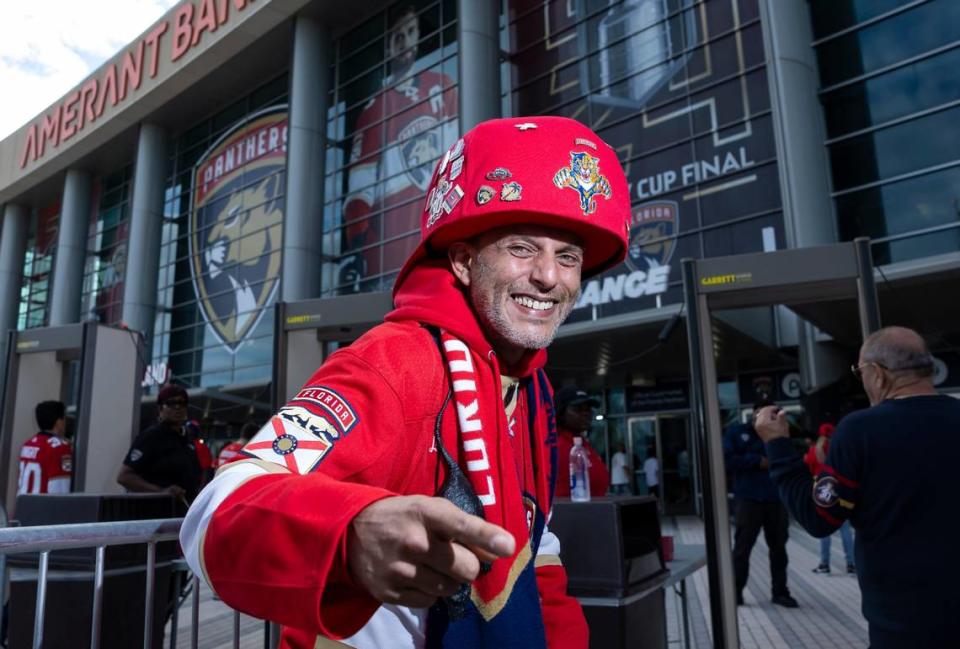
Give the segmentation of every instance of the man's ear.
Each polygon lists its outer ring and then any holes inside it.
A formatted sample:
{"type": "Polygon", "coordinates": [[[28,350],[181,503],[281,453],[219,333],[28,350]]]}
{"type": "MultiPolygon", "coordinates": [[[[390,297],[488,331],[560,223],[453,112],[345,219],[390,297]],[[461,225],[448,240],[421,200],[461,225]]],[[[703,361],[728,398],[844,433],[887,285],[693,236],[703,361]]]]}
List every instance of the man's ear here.
{"type": "Polygon", "coordinates": [[[453,273],[464,286],[470,286],[470,269],[473,259],[473,251],[467,243],[463,242],[454,242],[448,249],[448,257],[451,267],[453,273]]]}

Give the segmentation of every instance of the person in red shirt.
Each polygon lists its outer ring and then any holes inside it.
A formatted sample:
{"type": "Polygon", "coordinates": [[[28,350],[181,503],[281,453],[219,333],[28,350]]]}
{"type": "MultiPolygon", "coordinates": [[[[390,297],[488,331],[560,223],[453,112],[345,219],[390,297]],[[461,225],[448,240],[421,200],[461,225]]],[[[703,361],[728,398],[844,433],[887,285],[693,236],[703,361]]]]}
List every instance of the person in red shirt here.
{"type": "Polygon", "coordinates": [[[24,443],[20,452],[20,460],[18,494],[68,493],[71,488],[72,466],[72,446],[65,438],[66,425],[65,406],[61,401],[43,401],[36,406],[35,415],[40,431],[24,443]]]}
{"type": "Polygon", "coordinates": [[[217,467],[223,466],[232,462],[237,461],[249,456],[243,454],[242,449],[249,441],[252,436],[259,430],[260,426],[252,422],[246,422],[241,429],[239,438],[225,445],[218,454],[217,467]]]}
{"type": "Polygon", "coordinates": [[[419,207],[421,242],[399,274],[393,293],[394,307],[382,323],[330,356],[243,449],[251,457],[226,465],[193,502],[179,534],[187,562],[230,607],[284,625],[280,647],[302,649],[328,645],[326,637],[358,649],[446,647],[485,649],[587,649],[590,635],[580,604],[568,594],[560,540],[549,528],[557,459],[552,390],[545,371],[546,349],[575,305],[582,281],[621,263],[627,250],[630,192],[615,150],[583,124],[569,118],[540,116],[491,120],[475,126],[446,151],[435,168],[425,202],[419,207]]]}
{"type": "MultiPolygon", "coordinates": [[[[808,450],[803,459],[809,469],[812,476],[818,476],[823,472],[830,445],[830,441],[836,429],[835,425],[831,423],[822,423],[818,430],[818,439],[808,450]]],[[[850,521],[846,520],[839,529],[846,562],[846,569],[848,574],[855,574],[854,543],[853,533],[850,521]]],[[[814,573],[827,574],[831,572],[830,560],[832,541],[832,534],[819,539],[820,543],[821,560],[819,565],[813,569],[814,573]]]]}
{"type": "Polygon", "coordinates": [[[555,396],[558,431],[558,469],[554,497],[570,497],[570,481],[569,456],[574,444],[574,437],[579,436],[583,438],[583,447],[587,450],[589,461],[590,491],[591,498],[606,495],[610,482],[609,471],[601,456],[588,442],[587,438],[593,419],[592,409],[600,406],[599,402],[575,386],[570,385],[560,389],[555,396]]]}

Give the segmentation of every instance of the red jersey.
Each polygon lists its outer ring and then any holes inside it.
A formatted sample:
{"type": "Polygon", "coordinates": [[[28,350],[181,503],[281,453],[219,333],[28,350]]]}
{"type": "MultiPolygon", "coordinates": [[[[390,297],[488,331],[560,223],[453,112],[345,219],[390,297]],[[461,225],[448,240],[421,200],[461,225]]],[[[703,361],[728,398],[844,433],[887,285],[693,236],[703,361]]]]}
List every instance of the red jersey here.
{"type": "Polygon", "coordinates": [[[247,456],[241,454],[244,444],[237,441],[229,443],[222,448],[218,456],[217,467],[225,465],[231,462],[242,459],[247,456]]]}
{"type": "Polygon", "coordinates": [[[457,97],[453,82],[447,75],[428,70],[406,78],[398,83],[390,76],[384,82],[384,89],[366,104],[357,122],[351,150],[348,181],[349,193],[344,204],[344,220],[349,224],[346,230],[346,247],[348,251],[385,241],[382,267],[379,247],[367,248],[359,253],[364,261],[363,277],[398,270],[419,242],[419,226],[426,190],[429,186],[436,161],[456,138],[457,122],[450,119],[457,115],[457,97]]]}
{"type": "Polygon", "coordinates": [[[72,448],[70,443],[46,431],[41,431],[25,442],[20,450],[20,461],[18,494],[69,493],[72,471],[72,448]]]}

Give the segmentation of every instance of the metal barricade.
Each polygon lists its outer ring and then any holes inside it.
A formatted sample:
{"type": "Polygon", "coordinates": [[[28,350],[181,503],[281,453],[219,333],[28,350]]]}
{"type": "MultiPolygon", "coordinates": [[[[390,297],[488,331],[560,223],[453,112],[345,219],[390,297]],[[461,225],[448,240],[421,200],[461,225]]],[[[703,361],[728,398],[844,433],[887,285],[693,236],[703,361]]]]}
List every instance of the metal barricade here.
{"type": "MultiPolygon", "coordinates": [[[[6,558],[8,554],[39,552],[35,615],[32,646],[36,649],[42,648],[47,588],[49,556],[51,551],[70,549],[95,548],[96,552],[93,586],[92,617],[90,649],[101,649],[105,550],[108,546],[131,545],[145,543],[147,547],[143,648],[153,649],[153,624],[155,573],[157,567],[156,548],[158,542],[178,539],[182,518],[22,527],[7,527],[6,512],[0,506],[0,594],[4,591],[7,583],[6,558]]],[[[191,649],[199,649],[200,584],[197,575],[192,575],[191,649]]],[[[180,588],[180,573],[177,573],[177,584],[171,620],[170,649],[175,649],[177,641],[177,613],[182,602],[180,588]]],[[[240,613],[233,611],[233,647],[240,647],[240,613]]],[[[266,622],[264,633],[265,646],[274,646],[268,639],[271,625],[266,622]]]]}

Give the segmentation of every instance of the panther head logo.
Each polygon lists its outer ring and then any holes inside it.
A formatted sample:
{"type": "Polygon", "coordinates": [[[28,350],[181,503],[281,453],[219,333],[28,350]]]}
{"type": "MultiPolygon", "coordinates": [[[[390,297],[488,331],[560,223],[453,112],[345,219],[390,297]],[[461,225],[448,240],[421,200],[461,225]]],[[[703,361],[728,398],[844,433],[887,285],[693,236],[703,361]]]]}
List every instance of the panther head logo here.
{"type": "Polygon", "coordinates": [[[281,261],[284,206],[284,152],[278,147],[231,169],[201,187],[200,170],[207,171],[211,164],[219,164],[224,151],[245,147],[251,132],[286,127],[286,112],[276,112],[257,121],[254,127],[239,128],[198,165],[197,201],[191,219],[190,239],[192,251],[191,267],[201,313],[228,351],[235,352],[261,319],[278,286],[281,261]]]}

